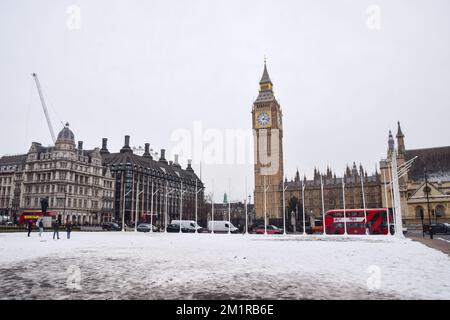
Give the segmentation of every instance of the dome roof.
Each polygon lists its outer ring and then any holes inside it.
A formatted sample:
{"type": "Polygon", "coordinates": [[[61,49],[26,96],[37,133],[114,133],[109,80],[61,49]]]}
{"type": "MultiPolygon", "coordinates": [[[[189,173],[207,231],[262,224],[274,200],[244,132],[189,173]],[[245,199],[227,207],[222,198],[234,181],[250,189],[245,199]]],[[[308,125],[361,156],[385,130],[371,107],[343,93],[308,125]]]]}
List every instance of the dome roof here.
{"type": "Polygon", "coordinates": [[[75,138],[73,133],[69,128],[69,123],[66,123],[63,129],[59,132],[56,143],[71,143],[75,144],[75,138]]]}

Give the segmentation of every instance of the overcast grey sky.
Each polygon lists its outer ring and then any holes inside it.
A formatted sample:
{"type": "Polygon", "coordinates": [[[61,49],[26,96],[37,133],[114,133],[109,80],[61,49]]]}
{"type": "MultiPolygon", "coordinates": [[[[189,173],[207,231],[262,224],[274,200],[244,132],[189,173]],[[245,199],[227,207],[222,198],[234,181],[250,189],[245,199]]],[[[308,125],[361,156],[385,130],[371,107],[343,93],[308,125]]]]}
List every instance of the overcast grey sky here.
{"type": "MultiPolygon", "coordinates": [[[[324,170],[327,165],[342,173],[347,163],[360,162],[371,171],[386,152],[388,129],[396,130],[396,121],[401,120],[408,149],[449,145],[450,84],[450,2],[445,0],[335,1],[233,1],[174,1],[47,1],[1,0],[0,5],[0,102],[2,119],[0,130],[0,154],[26,153],[32,140],[50,145],[51,140],[31,73],[37,72],[47,96],[52,120],[57,132],[61,127],[60,121],[69,121],[77,140],[83,140],[87,149],[100,145],[102,136],[109,138],[109,150],[116,151],[122,147],[124,134],[131,134],[131,144],[137,146],[149,141],[154,149],[171,148],[172,132],[182,129],[192,130],[196,120],[206,129],[251,129],[251,105],[257,94],[265,54],[275,92],[284,112],[284,145],[285,173],[290,179],[297,167],[310,178],[315,165],[324,170]],[[381,30],[370,29],[366,26],[367,8],[376,4],[381,10],[381,30]],[[67,7],[75,5],[81,9],[80,30],[67,28],[67,7]]],[[[250,191],[254,185],[251,165],[205,165],[203,169],[203,178],[209,191],[214,178],[215,199],[220,202],[231,178],[233,186],[230,199],[245,198],[244,180],[247,175],[250,191]]],[[[181,156],[181,161],[184,166],[187,158],[181,156]]]]}

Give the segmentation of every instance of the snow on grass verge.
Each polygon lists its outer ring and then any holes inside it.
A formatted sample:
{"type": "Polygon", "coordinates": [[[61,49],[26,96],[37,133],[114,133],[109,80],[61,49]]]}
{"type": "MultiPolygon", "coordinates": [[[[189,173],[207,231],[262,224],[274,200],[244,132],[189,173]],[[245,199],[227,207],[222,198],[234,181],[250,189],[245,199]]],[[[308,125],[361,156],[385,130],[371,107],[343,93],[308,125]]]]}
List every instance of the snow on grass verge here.
{"type": "Polygon", "coordinates": [[[450,258],[443,253],[407,239],[383,236],[281,236],[245,235],[177,234],[118,232],[75,232],[69,241],[62,232],[60,240],[52,240],[51,233],[46,233],[42,239],[35,233],[28,239],[25,233],[0,234],[0,271],[2,275],[0,286],[0,296],[4,299],[178,299],[444,299],[450,299],[450,258]]]}

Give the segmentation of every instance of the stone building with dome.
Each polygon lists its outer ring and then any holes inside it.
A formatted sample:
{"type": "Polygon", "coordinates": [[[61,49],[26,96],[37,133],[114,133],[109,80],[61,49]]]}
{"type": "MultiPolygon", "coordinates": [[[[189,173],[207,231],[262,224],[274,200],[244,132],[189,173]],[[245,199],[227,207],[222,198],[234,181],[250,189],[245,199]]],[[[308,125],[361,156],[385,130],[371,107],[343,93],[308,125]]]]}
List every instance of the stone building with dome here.
{"type": "Polygon", "coordinates": [[[48,210],[55,213],[57,219],[64,223],[68,221],[78,225],[95,224],[111,220],[113,216],[114,194],[114,181],[111,173],[107,167],[103,166],[101,154],[99,148],[84,150],[82,140],[75,144],[75,136],[67,123],[59,133],[55,145],[46,147],[37,142],[33,142],[27,154],[12,156],[5,156],[0,159],[0,209],[3,215],[11,216],[11,220],[15,220],[24,212],[41,210],[40,199],[48,198],[49,206],[48,210]]]}

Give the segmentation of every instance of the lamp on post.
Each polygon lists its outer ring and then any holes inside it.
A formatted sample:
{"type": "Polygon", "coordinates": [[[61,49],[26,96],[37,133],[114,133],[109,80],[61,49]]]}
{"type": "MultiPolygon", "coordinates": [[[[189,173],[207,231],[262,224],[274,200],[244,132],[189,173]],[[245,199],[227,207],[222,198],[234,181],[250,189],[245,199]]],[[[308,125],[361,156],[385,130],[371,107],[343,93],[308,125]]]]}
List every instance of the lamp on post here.
{"type": "Polygon", "coordinates": [[[433,239],[433,232],[431,224],[431,210],[430,206],[429,195],[431,191],[431,189],[428,185],[427,171],[426,167],[424,170],[425,186],[423,190],[425,192],[427,199],[427,204],[429,219],[429,227],[430,239],[433,239]]]}

